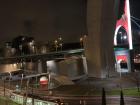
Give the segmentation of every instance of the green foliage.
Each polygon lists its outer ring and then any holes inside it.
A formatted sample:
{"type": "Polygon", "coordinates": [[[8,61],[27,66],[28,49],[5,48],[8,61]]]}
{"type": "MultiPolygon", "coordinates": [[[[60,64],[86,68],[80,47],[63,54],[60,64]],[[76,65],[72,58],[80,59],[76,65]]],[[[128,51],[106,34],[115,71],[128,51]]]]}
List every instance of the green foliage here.
{"type": "Polygon", "coordinates": [[[0,105],[21,105],[19,104],[18,104],[12,101],[7,98],[3,97],[0,97],[0,105]]]}
{"type": "Polygon", "coordinates": [[[138,92],[137,88],[132,88],[128,89],[124,89],[123,92],[125,96],[140,96],[140,92],[138,92]]]}
{"type": "MultiPolygon", "coordinates": [[[[130,88],[126,89],[123,89],[123,92],[124,96],[140,96],[140,92],[138,92],[137,88],[130,88]]],[[[107,95],[119,95],[120,93],[120,89],[115,89],[117,90],[112,90],[107,92],[107,95]]]]}
{"type": "MultiPolygon", "coordinates": [[[[64,94],[71,95],[81,96],[80,95],[84,96],[88,96],[86,95],[91,96],[101,96],[102,95],[102,91],[104,90],[94,88],[92,87],[86,88],[88,87],[80,86],[75,86],[74,88],[68,87],[64,87],[66,88],[62,87],[58,90],[64,94]]],[[[123,92],[124,96],[140,96],[140,92],[138,92],[137,88],[130,88],[126,89],[123,89],[123,92]]],[[[110,96],[115,95],[116,96],[120,96],[120,89],[114,89],[110,90],[106,90],[106,96],[110,96]]]]}

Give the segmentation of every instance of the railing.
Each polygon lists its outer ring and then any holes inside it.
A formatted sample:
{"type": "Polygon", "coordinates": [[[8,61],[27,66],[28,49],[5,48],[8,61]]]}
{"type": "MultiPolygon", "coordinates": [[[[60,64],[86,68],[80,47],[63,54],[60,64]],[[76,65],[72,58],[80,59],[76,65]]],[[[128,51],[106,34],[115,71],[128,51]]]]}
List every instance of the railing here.
{"type": "MultiPolygon", "coordinates": [[[[34,99],[30,97],[28,97],[26,103],[26,105],[59,105],[57,103],[53,102],[40,100],[38,99],[34,99]]],[[[23,104],[25,101],[25,97],[23,96],[12,93],[10,97],[11,100],[19,104],[23,104]]]]}
{"type": "Polygon", "coordinates": [[[61,51],[55,52],[51,52],[44,54],[36,54],[24,55],[20,56],[6,57],[0,57],[0,61],[2,62],[7,61],[14,61],[24,59],[44,59],[48,60],[59,59],[63,58],[62,59],[66,56],[64,55],[79,55],[84,53],[84,49],[74,49],[76,50],[71,50],[61,51]]]}

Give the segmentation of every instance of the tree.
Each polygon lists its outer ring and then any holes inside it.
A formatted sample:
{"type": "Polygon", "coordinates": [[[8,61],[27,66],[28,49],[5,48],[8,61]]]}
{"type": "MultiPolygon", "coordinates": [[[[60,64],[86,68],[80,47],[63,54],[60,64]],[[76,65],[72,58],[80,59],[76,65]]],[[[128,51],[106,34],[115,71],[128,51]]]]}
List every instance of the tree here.
{"type": "Polygon", "coordinates": [[[123,92],[121,89],[120,96],[120,105],[125,105],[124,101],[123,92]]]}
{"type": "Polygon", "coordinates": [[[105,90],[106,89],[102,88],[102,105],[106,105],[106,95],[105,90]]]}

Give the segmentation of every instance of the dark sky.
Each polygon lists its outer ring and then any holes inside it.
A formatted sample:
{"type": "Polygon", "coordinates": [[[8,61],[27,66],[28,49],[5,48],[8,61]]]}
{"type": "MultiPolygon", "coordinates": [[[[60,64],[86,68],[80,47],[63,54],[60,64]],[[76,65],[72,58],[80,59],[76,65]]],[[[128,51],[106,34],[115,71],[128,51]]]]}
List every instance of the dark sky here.
{"type": "Polygon", "coordinates": [[[133,16],[139,18],[140,18],[140,0],[130,0],[130,4],[131,16],[133,16]]]}
{"type": "MultiPolygon", "coordinates": [[[[45,41],[49,39],[50,40],[54,39],[59,32],[60,34],[64,35],[64,40],[77,41],[82,34],[86,34],[87,33],[86,22],[86,0],[36,0],[22,0],[7,1],[5,0],[4,1],[0,3],[0,43],[3,41],[10,41],[19,34],[24,33],[24,21],[29,18],[31,20],[32,24],[32,30],[33,36],[36,36],[36,39],[40,41],[45,41]],[[44,34],[45,36],[47,38],[44,38],[44,34]],[[74,37],[70,36],[73,35],[74,37]]],[[[130,0],[131,10],[131,15],[137,18],[140,18],[140,0],[130,0]]],[[[138,28],[135,24],[134,27],[138,28]]],[[[139,23],[140,25],[140,21],[136,21],[139,23]]]]}
{"type": "MultiPolygon", "coordinates": [[[[131,15],[135,17],[140,18],[140,11],[139,13],[140,9],[140,0],[130,0],[130,7],[131,15]]],[[[118,18],[121,18],[121,16],[124,12],[124,10],[125,0],[120,0],[119,14],[118,18]]]]}
{"type": "Polygon", "coordinates": [[[140,0],[130,0],[130,7],[131,21],[133,36],[133,43],[138,44],[140,43],[140,0]]]}
{"type": "Polygon", "coordinates": [[[14,1],[3,0],[0,4],[0,45],[5,42],[10,41],[14,38],[20,35],[26,35],[29,30],[31,34],[26,36],[29,36],[34,37],[36,41],[43,42],[49,41],[55,39],[61,35],[61,36],[65,42],[77,42],[82,35],[87,34],[86,25],[86,0],[12,0],[14,1]],[[24,22],[29,21],[31,25],[30,26],[32,27],[27,28],[24,22]]]}

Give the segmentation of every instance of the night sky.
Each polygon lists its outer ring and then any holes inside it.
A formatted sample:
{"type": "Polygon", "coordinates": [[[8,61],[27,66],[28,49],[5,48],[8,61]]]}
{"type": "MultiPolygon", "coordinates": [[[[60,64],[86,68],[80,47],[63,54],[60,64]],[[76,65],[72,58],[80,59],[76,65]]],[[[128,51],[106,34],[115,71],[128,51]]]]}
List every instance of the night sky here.
{"type": "MultiPolygon", "coordinates": [[[[32,36],[35,36],[37,40],[41,41],[52,40],[57,37],[59,33],[61,34],[65,41],[75,41],[73,42],[79,41],[79,37],[84,34],[87,34],[86,19],[86,2],[87,0],[44,0],[39,1],[29,0],[21,1],[23,0],[15,0],[13,1],[2,1],[0,4],[0,32],[0,44],[6,42],[6,41],[10,41],[15,37],[23,33],[25,33],[25,29],[24,24],[25,20],[30,19],[32,23],[31,32],[32,30],[32,36]]],[[[133,16],[137,18],[140,18],[140,0],[130,0],[131,17],[132,16],[133,16]]],[[[132,21],[132,26],[135,38],[135,39],[139,39],[138,42],[140,42],[140,31],[139,33],[140,28],[133,22],[132,21]]],[[[123,7],[123,1],[125,0],[121,0],[120,8],[121,7],[123,7]]],[[[135,21],[140,25],[140,21],[136,20],[135,21]]],[[[121,16],[122,15],[118,16],[121,17],[121,16]]]]}
{"type": "Polygon", "coordinates": [[[12,0],[14,1],[6,0],[2,0],[0,4],[0,45],[4,44],[5,42],[9,42],[13,40],[13,38],[18,37],[16,36],[23,35],[30,36],[35,38],[36,42],[40,42],[47,43],[47,41],[51,41],[61,36],[66,43],[73,42],[78,42],[81,35],[85,35],[87,33],[86,28],[86,0],[12,0]],[[32,27],[25,27],[28,25],[25,25],[26,21],[29,21],[31,25],[30,26],[32,27]],[[27,33],[32,33],[30,34],[27,33]]]}
{"type": "Polygon", "coordinates": [[[140,44],[140,0],[130,0],[130,7],[131,17],[131,21],[133,36],[133,43],[136,44],[140,44]]]}
{"type": "MultiPolygon", "coordinates": [[[[140,18],[140,11],[139,13],[140,7],[140,0],[130,0],[130,6],[131,16],[133,16],[139,18],[140,18]]],[[[120,0],[120,4],[119,11],[118,19],[122,17],[121,16],[124,12],[124,10],[125,0],[120,0]]]]}
{"type": "Polygon", "coordinates": [[[140,0],[130,0],[130,5],[131,15],[135,17],[140,18],[140,0]]]}

